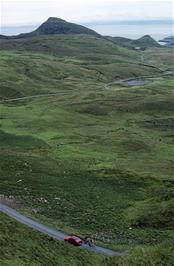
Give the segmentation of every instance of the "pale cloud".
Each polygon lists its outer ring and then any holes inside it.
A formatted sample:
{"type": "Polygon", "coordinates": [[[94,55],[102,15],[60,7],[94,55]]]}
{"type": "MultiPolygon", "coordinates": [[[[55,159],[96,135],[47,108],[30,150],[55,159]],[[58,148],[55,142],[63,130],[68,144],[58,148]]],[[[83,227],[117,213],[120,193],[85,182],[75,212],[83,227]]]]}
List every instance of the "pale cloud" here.
{"type": "Polygon", "coordinates": [[[80,22],[84,23],[88,21],[106,21],[115,20],[113,21],[122,20],[130,20],[153,19],[172,19],[173,6],[172,3],[174,1],[162,0],[118,0],[49,0],[1,0],[1,24],[7,25],[11,25],[24,24],[22,25],[40,23],[47,19],[48,17],[53,16],[58,17],[74,22],[80,22]]]}

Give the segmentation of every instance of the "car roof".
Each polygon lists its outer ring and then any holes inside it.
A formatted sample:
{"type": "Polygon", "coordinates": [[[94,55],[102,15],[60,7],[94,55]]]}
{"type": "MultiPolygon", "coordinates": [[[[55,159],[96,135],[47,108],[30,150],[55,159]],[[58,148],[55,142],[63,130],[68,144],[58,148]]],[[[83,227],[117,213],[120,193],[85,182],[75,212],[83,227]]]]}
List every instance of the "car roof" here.
{"type": "Polygon", "coordinates": [[[78,237],[76,236],[71,235],[73,236],[69,236],[67,237],[72,238],[76,240],[82,240],[78,237]]]}

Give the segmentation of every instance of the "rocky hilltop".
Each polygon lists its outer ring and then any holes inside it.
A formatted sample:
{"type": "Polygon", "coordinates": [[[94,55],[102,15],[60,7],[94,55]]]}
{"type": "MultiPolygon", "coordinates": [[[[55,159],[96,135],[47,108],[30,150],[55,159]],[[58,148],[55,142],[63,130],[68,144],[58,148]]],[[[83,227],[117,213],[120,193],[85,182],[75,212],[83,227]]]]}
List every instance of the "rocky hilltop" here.
{"type": "Polygon", "coordinates": [[[42,24],[35,30],[29,33],[25,33],[14,36],[9,37],[2,35],[0,35],[0,39],[12,39],[33,37],[43,35],[51,35],[70,34],[86,34],[96,36],[100,36],[98,33],[88,28],[81,25],[76,24],[68,22],[62,19],[54,17],[50,17],[49,19],[42,24]]]}

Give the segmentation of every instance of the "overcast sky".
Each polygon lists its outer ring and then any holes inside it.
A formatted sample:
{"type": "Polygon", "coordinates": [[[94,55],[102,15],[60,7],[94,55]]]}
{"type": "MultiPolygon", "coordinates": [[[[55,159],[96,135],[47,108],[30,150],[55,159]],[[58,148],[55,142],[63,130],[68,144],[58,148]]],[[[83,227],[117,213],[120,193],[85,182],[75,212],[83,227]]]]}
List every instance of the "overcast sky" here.
{"type": "Polygon", "coordinates": [[[173,6],[172,5],[173,0],[127,0],[49,0],[0,0],[1,10],[1,25],[21,25],[38,24],[42,22],[51,16],[58,17],[65,19],[69,21],[80,23],[91,22],[126,20],[138,20],[161,19],[172,19],[173,6]]]}

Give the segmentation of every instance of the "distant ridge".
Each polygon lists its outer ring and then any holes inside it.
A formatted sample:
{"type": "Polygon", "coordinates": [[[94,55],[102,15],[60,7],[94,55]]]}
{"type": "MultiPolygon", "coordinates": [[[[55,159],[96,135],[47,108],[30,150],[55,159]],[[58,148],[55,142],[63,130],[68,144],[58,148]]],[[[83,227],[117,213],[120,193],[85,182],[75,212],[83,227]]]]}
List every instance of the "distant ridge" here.
{"type": "Polygon", "coordinates": [[[42,24],[35,30],[29,33],[25,33],[14,36],[8,36],[0,35],[0,39],[10,39],[25,38],[43,35],[50,35],[69,34],[85,34],[97,36],[99,36],[101,35],[96,32],[88,28],[77,24],[71,23],[59,18],[54,17],[50,17],[49,19],[42,24]]]}
{"type": "Polygon", "coordinates": [[[146,48],[147,47],[159,47],[160,45],[161,44],[157,44],[159,43],[153,39],[150,35],[146,35],[140,38],[133,42],[136,43],[134,44],[141,45],[146,48]]]}
{"type": "Polygon", "coordinates": [[[156,47],[160,47],[160,44],[156,41],[149,35],[146,35],[136,40],[134,40],[122,37],[113,37],[107,36],[107,40],[108,39],[119,45],[121,45],[128,48],[138,50],[144,50],[148,48],[156,47]]]}
{"type": "Polygon", "coordinates": [[[1,35],[0,33],[0,39],[7,40],[9,39],[9,37],[4,35],[1,35]]]}
{"type": "Polygon", "coordinates": [[[159,40],[159,42],[165,43],[165,45],[170,47],[174,47],[174,36],[170,36],[163,39],[164,40],[159,40]]]}
{"type": "MultiPolygon", "coordinates": [[[[20,47],[18,40],[22,40],[19,42],[24,42],[26,46],[25,39],[29,38],[31,39],[37,37],[37,41],[39,42],[39,37],[43,38],[45,36],[72,35],[88,35],[88,37],[95,36],[93,37],[98,37],[101,39],[109,41],[117,45],[133,50],[143,50],[154,47],[160,47],[161,45],[153,39],[150,35],[146,35],[136,40],[128,39],[129,38],[119,37],[103,36],[92,30],[86,27],[76,24],[68,22],[60,18],[52,17],[50,17],[35,30],[31,32],[27,33],[23,33],[15,36],[8,36],[0,35],[0,39],[1,43],[0,48],[11,47],[20,47]],[[14,42],[11,41],[14,40],[14,42]]],[[[30,47],[31,46],[35,45],[32,43],[30,43],[30,47]]],[[[52,48],[50,49],[53,49],[53,45],[52,48]]]]}

